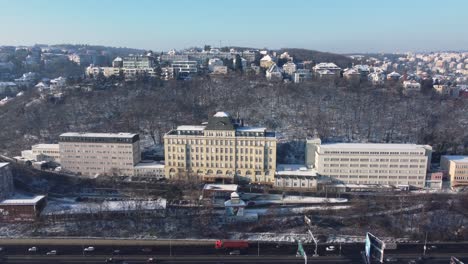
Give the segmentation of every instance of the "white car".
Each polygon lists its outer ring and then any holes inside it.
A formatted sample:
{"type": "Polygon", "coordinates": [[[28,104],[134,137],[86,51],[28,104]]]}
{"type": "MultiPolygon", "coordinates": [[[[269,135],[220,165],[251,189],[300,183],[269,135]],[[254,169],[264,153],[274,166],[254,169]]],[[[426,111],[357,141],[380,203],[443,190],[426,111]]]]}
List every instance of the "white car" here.
{"type": "Polygon", "coordinates": [[[47,251],[46,255],[57,255],[57,251],[56,250],[52,250],[48,252],[47,251]]]}
{"type": "Polygon", "coordinates": [[[28,252],[37,252],[37,247],[32,247],[28,249],[28,252]]]}
{"type": "Polygon", "coordinates": [[[334,251],[335,250],[335,246],[327,246],[326,249],[326,251],[334,251]]]}
{"type": "Polygon", "coordinates": [[[90,246],[83,249],[85,250],[83,251],[88,252],[92,252],[96,249],[94,247],[90,246]]]}

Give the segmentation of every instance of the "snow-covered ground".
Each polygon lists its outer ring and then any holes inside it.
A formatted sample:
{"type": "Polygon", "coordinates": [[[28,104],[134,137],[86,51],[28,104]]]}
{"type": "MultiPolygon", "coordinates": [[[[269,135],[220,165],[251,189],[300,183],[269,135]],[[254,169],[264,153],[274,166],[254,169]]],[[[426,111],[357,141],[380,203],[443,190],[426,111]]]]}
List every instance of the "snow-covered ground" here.
{"type": "Polygon", "coordinates": [[[349,201],[344,198],[329,198],[323,197],[301,196],[287,196],[283,197],[282,195],[270,194],[267,195],[261,194],[246,193],[241,195],[241,198],[248,200],[255,203],[255,205],[281,204],[316,204],[339,203],[345,203],[349,201]]]}
{"type": "Polygon", "coordinates": [[[42,213],[46,215],[61,214],[73,214],[106,212],[115,211],[127,211],[146,210],[150,210],[165,209],[167,201],[165,199],[151,200],[127,200],[117,201],[91,202],[76,202],[71,200],[62,199],[58,200],[53,200],[49,201],[46,207],[42,213]]]}
{"type": "Polygon", "coordinates": [[[298,240],[304,243],[311,243],[312,240],[309,234],[289,233],[233,233],[229,235],[231,239],[240,239],[252,241],[269,242],[285,242],[294,243],[298,240]]]}

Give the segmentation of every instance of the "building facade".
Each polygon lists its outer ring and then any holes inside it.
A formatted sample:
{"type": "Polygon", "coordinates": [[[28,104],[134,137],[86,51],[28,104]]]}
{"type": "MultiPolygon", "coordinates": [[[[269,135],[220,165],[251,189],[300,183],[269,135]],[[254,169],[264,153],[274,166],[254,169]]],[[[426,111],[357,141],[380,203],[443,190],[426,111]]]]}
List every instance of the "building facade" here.
{"type": "Polygon", "coordinates": [[[139,134],[123,133],[80,133],[68,132],[60,135],[59,144],[62,169],[81,175],[90,176],[103,175],[134,176],[134,165],[138,163],[141,159],[139,140],[139,134]]]}
{"type": "Polygon", "coordinates": [[[60,163],[60,155],[59,144],[38,144],[32,146],[31,151],[35,161],[53,161],[59,163],[60,163]]]}
{"type": "Polygon", "coordinates": [[[264,127],[245,127],[240,119],[234,119],[226,113],[220,111],[208,119],[208,124],[201,126],[180,126],[164,135],[165,157],[165,173],[167,178],[171,179],[195,175],[204,181],[213,182],[219,180],[230,182],[237,180],[242,180],[273,185],[276,166],[276,136],[274,132],[268,132],[264,127]]]}
{"type": "Polygon", "coordinates": [[[13,178],[11,170],[9,163],[0,163],[0,200],[5,198],[13,194],[14,188],[13,182],[13,178]]]}
{"type": "Polygon", "coordinates": [[[468,156],[445,155],[441,157],[441,169],[446,172],[450,181],[450,185],[453,189],[453,187],[459,187],[468,186],[468,156]]]}
{"type": "Polygon", "coordinates": [[[306,144],[306,147],[311,147],[315,148],[315,160],[313,166],[321,176],[330,177],[331,181],[352,184],[364,184],[401,185],[407,185],[424,188],[427,170],[430,163],[432,147],[426,145],[404,144],[374,144],[344,143],[322,144],[318,142],[315,144],[306,144]]]}

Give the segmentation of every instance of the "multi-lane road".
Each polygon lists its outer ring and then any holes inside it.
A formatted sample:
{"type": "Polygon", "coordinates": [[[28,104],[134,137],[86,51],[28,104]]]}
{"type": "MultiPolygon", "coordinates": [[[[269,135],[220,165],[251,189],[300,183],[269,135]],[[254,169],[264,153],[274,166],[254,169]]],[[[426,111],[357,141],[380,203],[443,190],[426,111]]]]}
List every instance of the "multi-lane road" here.
{"type": "MultiPolygon", "coordinates": [[[[303,257],[296,257],[297,245],[291,244],[263,243],[250,242],[250,247],[239,255],[230,255],[231,250],[218,250],[214,248],[214,241],[205,240],[201,241],[193,240],[125,240],[61,239],[24,239],[20,240],[0,239],[0,263],[20,263],[24,264],[33,263],[105,263],[110,257],[117,263],[147,263],[149,258],[154,258],[160,263],[304,263],[303,257]],[[91,246],[95,249],[91,252],[85,252],[84,249],[91,246]],[[45,255],[52,250],[56,251],[58,255],[45,255]],[[32,247],[36,247],[38,251],[32,252],[28,251],[32,247]]],[[[365,246],[361,243],[352,244],[334,245],[335,249],[331,251],[326,250],[327,245],[319,245],[318,250],[319,257],[313,257],[314,245],[306,244],[304,248],[308,255],[308,263],[363,263],[362,252],[365,246]]],[[[428,244],[425,259],[421,259],[416,263],[444,263],[448,264],[451,256],[456,256],[461,260],[468,264],[468,243],[442,243],[438,244],[428,244]]],[[[423,256],[423,244],[399,244],[396,250],[385,250],[385,256],[397,261],[392,263],[408,263],[423,256]]]]}

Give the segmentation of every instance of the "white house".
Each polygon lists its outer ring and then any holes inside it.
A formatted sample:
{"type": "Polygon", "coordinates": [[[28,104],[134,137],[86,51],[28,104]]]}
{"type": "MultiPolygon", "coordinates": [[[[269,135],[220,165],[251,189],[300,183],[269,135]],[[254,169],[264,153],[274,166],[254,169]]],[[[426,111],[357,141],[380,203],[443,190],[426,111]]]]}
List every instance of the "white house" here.
{"type": "Polygon", "coordinates": [[[269,80],[281,80],[282,78],[282,73],[279,67],[275,64],[274,64],[270,66],[270,67],[266,72],[266,78],[269,80]]]}

